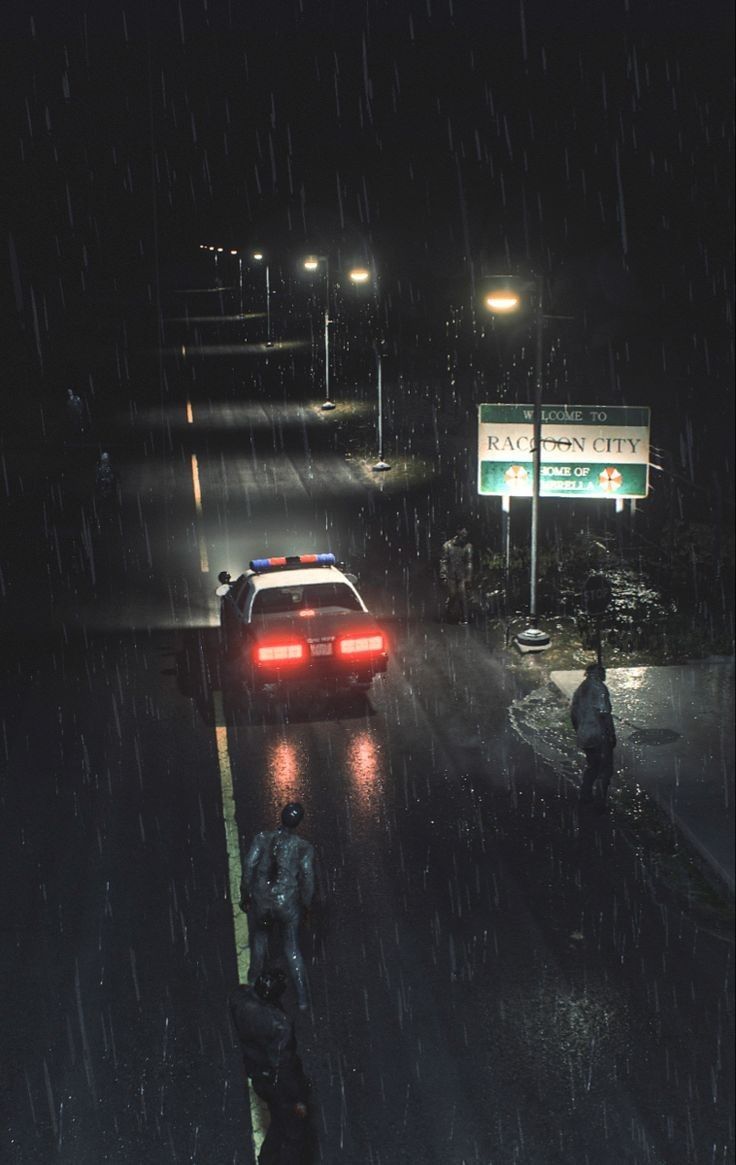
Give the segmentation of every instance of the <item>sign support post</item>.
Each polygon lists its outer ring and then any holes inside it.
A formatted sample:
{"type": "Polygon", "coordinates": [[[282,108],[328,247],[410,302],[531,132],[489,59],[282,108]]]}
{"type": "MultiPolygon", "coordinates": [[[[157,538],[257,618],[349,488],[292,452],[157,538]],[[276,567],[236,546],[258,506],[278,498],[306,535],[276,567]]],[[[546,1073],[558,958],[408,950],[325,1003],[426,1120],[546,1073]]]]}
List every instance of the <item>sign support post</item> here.
{"type": "Polygon", "coordinates": [[[538,545],[539,504],[541,473],[542,412],[541,408],[543,361],[543,320],[542,297],[542,276],[537,277],[535,384],[535,391],[533,421],[533,482],[531,524],[531,568],[530,591],[530,617],[532,628],[536,628],[537,610],[537,567],[538,545]]]}
{"type": "Polygon", "coordinates": [[[509,602],[510,566],[511,539],[510,535],[511,531],[510,522],[511,498],[509,494],[504,494],[502,497],[502,540],[504,548],[504,556],[505,560],[504,571],[504,602],[505,612],[508,616],[509,602]]]}
{"type": "Polygon", "coordinates": [[[533,413],[531,536],[530,591],[530,626],[515,637],[515,641],[521,652],[542,651],[550,647],[550,637],[537,627],[537,593],[539,508],[541,473],[542,425],[543,342],[543,278],[540,274],[537,278],[536,307],[536,320],[535,391],[533,413]]]}

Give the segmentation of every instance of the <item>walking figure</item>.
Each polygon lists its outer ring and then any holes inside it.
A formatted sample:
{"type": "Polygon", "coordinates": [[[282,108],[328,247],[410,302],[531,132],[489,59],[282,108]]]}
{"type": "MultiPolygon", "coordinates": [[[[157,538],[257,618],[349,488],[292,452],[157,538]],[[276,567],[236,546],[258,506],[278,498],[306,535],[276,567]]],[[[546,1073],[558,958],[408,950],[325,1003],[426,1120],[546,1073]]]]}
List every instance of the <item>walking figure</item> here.
{"type": "Polygon", "coordinates": [[[605,668],[600,663],[591,663],[585,669],[585,678],[573,695],[571,707],[571,720],[577,735],[578,744],[585,754],[586,762],[580,793],[580,804],[590,804],[593,800],[593,788],[596,781],[600,783],[603,808],[606,804],[609,786],[613,773],[613,751],[616,746],[616,737],[609,692],[605,682],[605,668]]]}
{"type": "Polygon", "coordinates": [[[473,561],[473,550],[466,527],[460,527],[452,537],[443,544],[440,561],[440,579],[447,593],[445,605],[445,619],[449,622],[458,622],[463,625],[468,623],[468,596],[467,589],[472,581],[473,561]]]}
{"type": "Polygon", "coordinates": [[[120,494],[117,474],[114,469],[109,453],[103,452],[96,468],[94,490],[93,510],[98,524],[111,516],[120,501],[120,494]]]}
{"type": "Polygon", "coordinates": [[[84,432],[86,428],[86,415],[84,403],[82,399],[72,388],[67,388],[67,410],[71,432],[75,435],[81,436],[84,432]]]}
{"type": "Polygon", "coordinates": [[[103,452],[100,457],[96,470],[95,483],[95,490],[98,497],[103,501],[107,501],[111,500],[115,492],[117,485],[117,476],[112,464],[111,458],[109,453],[103,452]]]}
{"type": "Polygon", "coordinates": [[[299,1008],[303,1010],[308,1006],[306,974],[303,960],[299,947],[299,925],[301,913],[308,911],[314,894],[314,849],[311,843],[296,835],[296,830],[305,815],[301,804],[292,801],[284,807],[281,814],[281,824],[276,830],[257,833],[245,859],[241,889],[241,909],[248,911],[251,952],[249,982],[253,982],[262,970],[267,950],[269,933],[276,923],[280,927],[284,953],[296,992],[299,1008]]]}
{"type": "Polygon", "coordinates": [[[309,1101],[310,1085],[297,1052],[293,1022],[286,1015],[280,1001],[288,981],[283,971],[277,969],[263,971],[252,986],[240,985],[231,992],[229,999],[230,1014],[239,1039],[245,1071],[255,1092],[269,1106],[270,1124],[258,1157],[259,1165],[305,1165],[312,1160],[313,1141],[309,1101]]]}

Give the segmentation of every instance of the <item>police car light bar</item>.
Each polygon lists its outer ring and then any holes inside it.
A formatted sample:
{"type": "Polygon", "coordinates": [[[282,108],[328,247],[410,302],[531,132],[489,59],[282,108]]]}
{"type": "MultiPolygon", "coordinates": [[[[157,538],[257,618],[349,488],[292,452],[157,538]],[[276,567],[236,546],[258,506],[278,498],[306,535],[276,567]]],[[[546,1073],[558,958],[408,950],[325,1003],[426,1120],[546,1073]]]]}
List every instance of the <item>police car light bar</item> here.
{"type": "Polygon", "coordinates": [[[251,570],[257,573],[263,573],[272,570],[295,568],[306,566],[336,566],[336,559],[334,553],[318,553],[320,554],[297,555],[278,557],[261,558],[252,560],[249,565],[251,570]]]}

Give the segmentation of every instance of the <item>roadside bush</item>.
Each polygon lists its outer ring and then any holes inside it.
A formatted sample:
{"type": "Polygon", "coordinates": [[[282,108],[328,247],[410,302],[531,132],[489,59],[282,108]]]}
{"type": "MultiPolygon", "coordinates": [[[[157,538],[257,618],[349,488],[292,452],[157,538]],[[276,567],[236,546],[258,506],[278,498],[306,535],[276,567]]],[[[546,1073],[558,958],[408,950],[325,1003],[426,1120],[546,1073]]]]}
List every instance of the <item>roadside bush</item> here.
{"type": "MultiPolygon", "coordinates": [[[[549,615],[574,617],[583,647],[593,649],[596,643],[597,621],[583,610],[581,595],[585,581],[593,573],[604,573],[612,583],[613,597],[610,606],[600,622],[603,640],[625,652],[658,645],[668,630],[677,608],[672,601],[665,599],[649,577],[641,560],[634,564],[622,563],[612,538],[604,536],[594,537],[584,533],[569,539],[562,553],[558,547],[543,547],[538,558],[538,592],[539,610],[549,615]]],[[[528,548],[513,548],[511,556],[507,589],[505,585],[505,556],[495,551],[481,550],[475,588],[477,605],[491,615],[511,615],[528,610],[530,558],[528,548]]]]}
{"type": "MultiPolygon", "coordinates": [[[[602,640],[624,651],[631,651],[658,646],[663,643],[676,610],[674,603],[665,601],[659,591],[649,584],[641,572],[619,567],[610,566],[604,571],[611,584],[613,594],[609,607],[600,620],[602,640]]],[[[597,620],[585,611],[579,600],[575,610],[576,623],[583,647],[594,648],[597,636],[597,620]]]]}
{"type": "MultiPolygon", "coordinates": [[[[592,573],[602,573],[611,581],[613,596],[608,610],[601,620],[602,641],[621,652],[653,652],[663,659],[692,658],[731,651],[733,635],[732,583],[733,575],[733,536],[727,532],[716,542],[712,526],[677,520],[656,532],[656,542],[638,531],[624,545],[614,532],[581,531],[556,544],[539,547],[537,588],[539,612],[547,616],[572,616],[585,649],[594,649],[597,631],[596,621],[583,610],[581,595],[585,581],[592,573]]],[[[475,584],[476,606],[492,617],[511,617],[528,611],[529,597],[530,555],[528,546],[512,548],[508,580],[505,574],[505,556],[496,550],[480,548],[479,567],[475,584]]]]}

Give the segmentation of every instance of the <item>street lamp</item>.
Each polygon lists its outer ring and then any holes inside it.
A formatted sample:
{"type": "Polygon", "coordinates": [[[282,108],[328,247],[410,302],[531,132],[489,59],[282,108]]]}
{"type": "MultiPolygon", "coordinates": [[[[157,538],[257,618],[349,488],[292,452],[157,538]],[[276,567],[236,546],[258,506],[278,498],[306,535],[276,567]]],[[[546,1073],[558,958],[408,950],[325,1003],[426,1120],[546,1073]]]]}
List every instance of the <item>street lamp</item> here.
{"type": "MultiPolygon", "coordinates": [[[[270,270],[268,261],[265,261],[265,268],[266,297],[267,333],[266,347],[273,347],[273,343],[271,339],[271,323],[270,300],[270,270]]],[[[259,263],[264,261],[264,254],[259,251],[255,251],[251,256],[254,261],[259,263]]]]}
{"type": "Polygon", "coordinates": [[[215,283],[216,287],[222,287],[222,278],[219,267],[219,255],[224,252],[224,247],[218,246],[215,250],[215,283]]]}
{"type": "Polygon", "coordinates": [[[239,296],[240,312],[241,318],[244,318],[243,276],[243,271],[242,254],[236,249],[231,249],[230,254],[238,257],[239,287],[239,296]]]}
{"type": "Polygon", "coordinates": [[[329,329],[330,279],[329,258],[325,256],[319,256],[309,255],[303,262],[304,269],[311,273],[317,272],[322,264],[325,268],[326,288],[324,319],[324,350],[325,382],[325,399],[322,407],[322,411],[330,411],[335,409],[335,405],[330,398],[329,383],[330,363],[329,340],[329,329]]]}
{"type": "MultiPolygon", "coordinates": [[[[541,431],[542,409],[543,353],[543,300],[544,280],[540,274],[534,281],[524,281],[518,290],[527,292],[535,289],[533,305],[536,339],[534,378],[535,385],[533,411],[533,445],[531,531],[530,597],[530,625],[516,636],[515,641],[523,652],[543,651],[550,646],[550,636],[537,627],[537,576],[539,503],[541,472],[541,431]]],[[[521,295],[515,290],[513,277],[496,277],[496,286],[484,296],[484,307],[493,314],[509,314],[519,310],[522,306],[521,295]]]]}
{"type": "MultiPolygon", "coordinates": [[[[384,341],[380,339],[374,342],[374,350],[376,358],[377,408],[377,429],[378,459],[372,468],[374,472],[388,471],[392,467],[383,459],[383,403],[382,380],[382,360],[384,341]]],[[[378,296],[378,279],[369,268],[357,266],[349,270],[348,277],[355,286],[364,286],[373,282],[376,296],[378,296]]]]}
{"type": "Polygon", "coordinates": [[[372,468],[374,472],[388,471],[391,467],[383,458],[383,446],[382,423],[383,416],[382,407],[382,343],[377,343],[375,347],[377,366],[377,391],[378,401],[377,424],[378,450],[378,459],[372,468]]]}
{"type": "Polygon", "coordinates": [[[490,312],[503,314],[520,309],[521,301],[519,297],[515,292],[509,291],[489,292],[485,297],[484,302],[490,312]]]}

